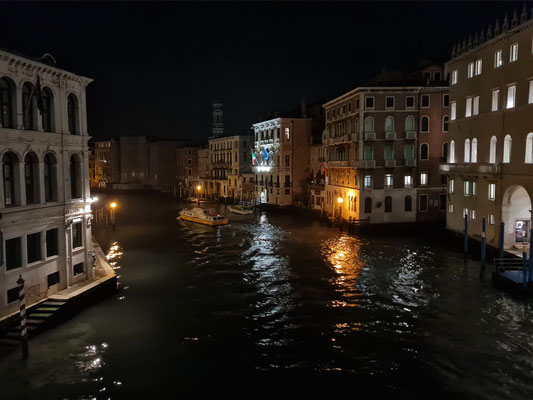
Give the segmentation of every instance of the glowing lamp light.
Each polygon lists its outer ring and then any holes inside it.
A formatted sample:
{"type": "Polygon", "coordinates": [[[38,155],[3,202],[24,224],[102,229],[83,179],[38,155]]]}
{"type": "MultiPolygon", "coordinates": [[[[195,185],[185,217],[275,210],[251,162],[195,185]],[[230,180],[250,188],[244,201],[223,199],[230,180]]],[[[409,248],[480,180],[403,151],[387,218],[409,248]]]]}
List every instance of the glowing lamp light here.
{"type": "Polygon", "coordinates": [[[354,192],[352,191],[349,192],[349,197],[352,198],[354,197],[354,192]]]}
{"type": "Polygon", "coordinates": [[[197,190],[201,190],[201,186],[199,184],[196,188],[197,190]]]}
{"type": "Polygon", "coordinates": [[[339,197],[337,200],[338,203],[341,204],[343,203],[343,198],[339,197]]]}
{"type": "Polygon", "coordinates": [[[111,208],[113,209],[117,207],[117,204],[114,202],[113,201],[110,205],[111,208]]]}

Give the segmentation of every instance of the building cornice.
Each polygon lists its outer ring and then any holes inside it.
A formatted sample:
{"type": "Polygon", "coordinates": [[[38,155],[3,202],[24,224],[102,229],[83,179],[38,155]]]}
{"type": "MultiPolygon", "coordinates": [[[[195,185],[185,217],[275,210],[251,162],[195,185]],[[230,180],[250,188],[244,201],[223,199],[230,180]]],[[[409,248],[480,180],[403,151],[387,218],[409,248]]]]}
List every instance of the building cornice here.
{"type": "Polygon", "coordinates": [[[57,77],[79,83],[85,87],[93,81],[93,79],[83,76],[74,74],[70,72],[33,60],[7,52],[8,51],[0,50],[0,60],[5,61],[7,64],[10,71],[15,73],[19,71],[28,76],[34,76],[36,73],[47,74],[53,77],[57,77]]]}

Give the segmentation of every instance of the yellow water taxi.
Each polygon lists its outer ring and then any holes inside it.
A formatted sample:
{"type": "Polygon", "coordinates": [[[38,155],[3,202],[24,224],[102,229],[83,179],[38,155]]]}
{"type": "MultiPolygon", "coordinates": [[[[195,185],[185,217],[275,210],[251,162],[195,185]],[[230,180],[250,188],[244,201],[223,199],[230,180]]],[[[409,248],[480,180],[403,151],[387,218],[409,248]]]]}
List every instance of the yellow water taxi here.
{"type": "Polygon", "coordinates": [[[228,223],[228,219],[223,216],[219,215],[214,209],[203,209],[198,207],[191,209],[185,209],[181,211],[179,217],[177,217],[178,220],[182,220],[213,226],[224,225],[228,223]]]}

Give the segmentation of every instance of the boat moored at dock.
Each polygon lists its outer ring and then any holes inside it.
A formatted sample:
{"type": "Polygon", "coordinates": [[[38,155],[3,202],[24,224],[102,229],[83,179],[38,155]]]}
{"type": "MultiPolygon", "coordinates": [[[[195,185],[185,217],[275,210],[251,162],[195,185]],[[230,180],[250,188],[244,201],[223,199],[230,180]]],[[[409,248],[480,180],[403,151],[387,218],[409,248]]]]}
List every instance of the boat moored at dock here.
{"type": "Polygon", "coordinates": [[[176,218],[178,219],[213,226],[224,225],[228,223],[227,218],[218,214],[215,210],[211,208],[207,209],[203,209],[197,207],[192,209],[185,209],[179,212],[180,215],[176,218]]]}

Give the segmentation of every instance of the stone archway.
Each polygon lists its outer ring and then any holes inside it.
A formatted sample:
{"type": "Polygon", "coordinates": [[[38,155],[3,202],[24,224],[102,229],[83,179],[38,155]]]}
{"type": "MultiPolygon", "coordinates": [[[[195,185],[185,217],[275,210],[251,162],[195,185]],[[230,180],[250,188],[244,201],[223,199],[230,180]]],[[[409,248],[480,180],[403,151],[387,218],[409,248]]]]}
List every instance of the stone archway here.
{"type": "Polygon", "coordinates": [[[532,210],[530,197],[525,188],[519,185],[515,185],[508,188],[505,192],[502,202],[502,220],[505,224],[504,245],[505,248],[511,248],[517,245],[527,244],[529,240],[531,225],[531,210],[532,210]]]}

